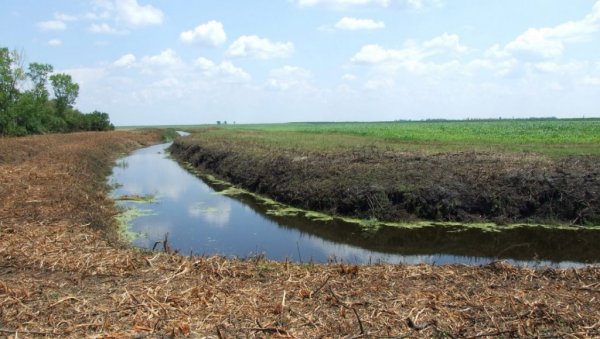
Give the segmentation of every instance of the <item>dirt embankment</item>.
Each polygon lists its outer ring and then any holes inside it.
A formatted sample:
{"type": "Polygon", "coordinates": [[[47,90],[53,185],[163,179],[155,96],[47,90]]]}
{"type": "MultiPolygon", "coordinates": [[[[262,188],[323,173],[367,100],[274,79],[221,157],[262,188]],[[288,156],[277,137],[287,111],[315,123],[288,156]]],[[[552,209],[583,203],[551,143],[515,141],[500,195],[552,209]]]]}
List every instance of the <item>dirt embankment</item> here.
{"type": "Polygon", "coordinates": [[[446,153],[430,155],[384,151],[378,148],[373,148],[342,152],[329,152],[296,153],[286,150],[234,141],[189,138],[176,141],[170,151],[178,158],[247,189],[297,207],[339,215],[363,218],[375,218],[388,221],[421,219],[430,220],[476,222],[489,220],[499,223],[554,223],[588,225],[600,225],[600,157],[566,157],[553,159],[535,155],[498,153],[446,153]]]}
{"type": "Polygon", "coordinates": [[[156,140],[158,135],[120,132],[109,132],[0,139],[0,329],[0,337],[71,337],[130,338],[183,336],[217,338],[252,337],[426,337],[521,337],[555,336],[598,337],[600,333],[598,314],[600,310],[600,267],[563,270],[518,268],[499,263],[483,267],[451,266],[408,266],[378,265],[358,267],[277,263],[258,258],[246,261],[232,260],[216,257],[186,257],[174,254],[143,252],[116,246],[97,229],[110,223],[116,207],[107,198],[105,176],[119,153],[156,140]]]}

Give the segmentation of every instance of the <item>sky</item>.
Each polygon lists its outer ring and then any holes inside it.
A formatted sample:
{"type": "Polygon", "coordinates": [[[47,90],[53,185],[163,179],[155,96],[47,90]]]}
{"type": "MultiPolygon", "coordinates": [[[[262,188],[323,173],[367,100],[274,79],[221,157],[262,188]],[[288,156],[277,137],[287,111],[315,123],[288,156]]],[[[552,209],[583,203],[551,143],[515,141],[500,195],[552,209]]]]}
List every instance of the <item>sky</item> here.
{"type": "Polygon", "coordinates": [[[83,112],[106,111],[116,125],[214,124],[217,120],[240,123],[315,121],[386,121],[395,120],[551,117],[600,117],[600,0],[252,0],[52,0],[0,0],[0,46],[20,51],[26,63],[39,62],[52,64],[57,72],[70,74],[80,85],[80,94],[75,106],[83,112]]]}

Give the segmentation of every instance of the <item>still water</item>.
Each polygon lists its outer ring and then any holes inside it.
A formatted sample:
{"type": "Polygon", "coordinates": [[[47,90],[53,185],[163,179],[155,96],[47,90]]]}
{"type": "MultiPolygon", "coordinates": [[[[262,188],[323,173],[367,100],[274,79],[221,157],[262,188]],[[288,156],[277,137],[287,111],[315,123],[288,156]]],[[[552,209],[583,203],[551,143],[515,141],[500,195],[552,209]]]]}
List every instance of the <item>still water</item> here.
{"type": "Polygon", "coordinates": [[[459,263],[479,265],[503,258],[517,264],[562,267],[576,266],[600,262],[600,230],[554,230],[526,227],[497,232],[486,232],[481,230],[453,227],[430,227],[415,229],[385,227],[374,230],[366,230],[358,225],[339,221],[313,221],[303,217],[279,217],[266,214],[268,207],[251,196],[228,196],[217,193],[224,188],[211,186],[186,170],[168,156],[168,143],[141,149],[118,161],[108,182],[115,188],[111,195],[115,198],[126,196],[154,196],[152,201],[117,201],[124,210],[138,211],[137,216],[130,221],[130,230],[136,234],[131,244],[151,250],[157,242],[162,242],[167,234],[170,248],[184,254],[233,256],[242,258],[259,255],[276,260],[289,260],[305,262],[325,262],[332,261],[354,263],[384,262],[413,264],[418,263],[444,264],[459,263]]]}

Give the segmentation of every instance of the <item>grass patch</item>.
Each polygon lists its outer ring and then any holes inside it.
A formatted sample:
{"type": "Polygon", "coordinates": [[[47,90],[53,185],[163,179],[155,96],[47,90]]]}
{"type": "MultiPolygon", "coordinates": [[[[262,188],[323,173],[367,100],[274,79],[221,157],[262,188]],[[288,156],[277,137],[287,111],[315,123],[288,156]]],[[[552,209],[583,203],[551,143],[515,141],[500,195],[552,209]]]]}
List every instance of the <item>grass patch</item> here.
{"type": "Polygon", "coordinates": [[[456,151],[521,152],[532,152],[550,155],[600,155],[600,119],[547,119],[533,119],[531,120],[487,120],[465,121],[400,122],[298,123],[276,124],[232,125],[218,127],[210,126],[196,128],[195,137],[229,138],[263,146],[298,151],[319,151],[359,150],[364,147],[367,153],[373,147],[385,150],[418,151],[427,153],[456,151]]]}

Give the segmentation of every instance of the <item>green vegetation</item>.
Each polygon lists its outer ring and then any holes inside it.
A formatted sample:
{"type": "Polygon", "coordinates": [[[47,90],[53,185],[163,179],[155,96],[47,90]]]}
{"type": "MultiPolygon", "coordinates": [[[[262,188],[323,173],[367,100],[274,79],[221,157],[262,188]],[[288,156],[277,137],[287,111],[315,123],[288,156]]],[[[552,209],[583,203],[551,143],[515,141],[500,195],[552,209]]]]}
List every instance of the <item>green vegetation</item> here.
{"type": "Polygon", "coordinates": [[[354,123],[300,123],[247,125],[209,126],[197,129],[203,136],[243,139],[247,142],[297,151],[338,150],[358,149],[368,147],[376,147],[388,150],[429,152],[468,151],[484,151],[533,152],[551,155],[567,155],[600,154],[600,119],[529,119],[525,120],[483,120],[461,121],[434,121],[414,122],[410,121],[354,123]]]}
{"type": "Polygon", "coordinates": [[[17,136],[55,132],[94,131],[113,130],[114,126],[110,123],[108,114],[96,111],[89,114],[84,114],[72,107],[79,93],[79,85],[74,83],[70,75],[59,73],[53,74],[53,66],[48,64],[31,63],[26,71],[22,66],[22,58],[18,53],[7,48],[0,48],[0,136],[17,136]],[[51,99],[46,86],[49,81],[53,90],[54,98],[51,99]]]}
{"type": "Polygon", "coordinates": [[[180,136],[179,135],[176,130],[177,129],[171,128],[166,128],[161,130],[161,137],[163,141],[168,142],[173,141],[176,137],[180,136]]]}
{"type": "Polygon", "coordinates": [[[148,209],[142,209],[131,207],[126,209],[125,209],[118,215],[116,217],[117,222],[119,226],[119,236],[124,240],[128,241],[132,241],[142,236],[142,233],[136,232],[131,229],[131,225],[132,221],[141,217],[155,215],[153,211],[148,209]]]}

